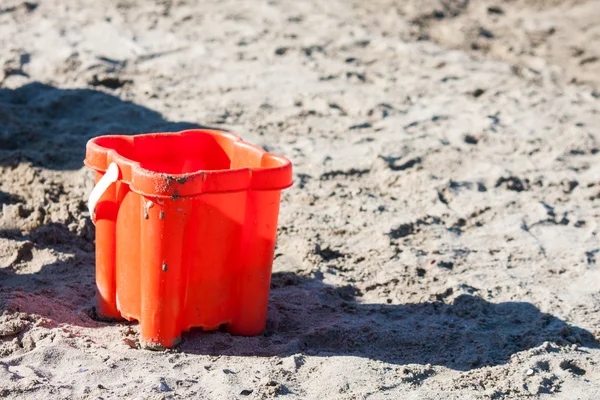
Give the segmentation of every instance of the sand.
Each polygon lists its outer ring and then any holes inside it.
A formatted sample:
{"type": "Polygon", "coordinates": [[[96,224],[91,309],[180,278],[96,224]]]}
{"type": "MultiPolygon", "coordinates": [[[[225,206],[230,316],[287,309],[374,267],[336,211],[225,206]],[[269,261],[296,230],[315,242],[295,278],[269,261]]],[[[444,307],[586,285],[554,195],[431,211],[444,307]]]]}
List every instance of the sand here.
{"type": "Polygon", "coordinates": [[[436,1],[216,1],[48,0],[42,2],[3,0],[0,9],[0,396],[11,399],[213,398],[418,399],[600,398],[600,24],[600,2],[592,0],[436,1]],[[162,352],[140,350],[138,325],[98,322],[94,318],[94,231],[85,204],[93,184],[92,174],[82,166],[86,140],[99,134],[172,131],[202,126],[231,130],[251,142],[293,160],[295,185],[283,194],[267,328],[263,335],[247,339],[222,332],[189,331],[178,349],[162,352]]]}

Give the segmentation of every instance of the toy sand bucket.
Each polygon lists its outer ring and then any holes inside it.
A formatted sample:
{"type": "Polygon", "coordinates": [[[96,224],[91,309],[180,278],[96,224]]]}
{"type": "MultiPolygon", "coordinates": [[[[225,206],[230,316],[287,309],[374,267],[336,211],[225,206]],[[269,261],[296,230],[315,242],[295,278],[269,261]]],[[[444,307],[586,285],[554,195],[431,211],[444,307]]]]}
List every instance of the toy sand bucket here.
{"type": "Polygon", "coordinates": [[[161,133],[130,136],[105,136],[94,138],[87,143],[85,165],[96,171],[96,184],[88,203],[90,214],[96,226],[96,263],[97,313],[100,318],[138,320],[141,327],[141,339],[144,346],[152,348],[173,347],[179,342],[182,332],[194,327],[212,330],[224,324],[231,334],[256,335],[263,332],[265,325],[281,191],[292,184],[292,167],[290,161],[254,146],[229,133],[211,130],[190,130],[177,133],[161,133]]]}

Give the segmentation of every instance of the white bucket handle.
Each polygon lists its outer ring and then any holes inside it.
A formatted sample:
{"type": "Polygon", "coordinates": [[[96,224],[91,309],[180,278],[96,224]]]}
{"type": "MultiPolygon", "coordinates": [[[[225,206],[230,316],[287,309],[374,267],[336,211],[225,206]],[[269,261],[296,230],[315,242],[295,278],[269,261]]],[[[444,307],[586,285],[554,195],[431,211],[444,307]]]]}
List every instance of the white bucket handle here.
{"type": "Polygon", "coordinates": [[[105,173],[95,186],[92,191],[88,200],[88,208],[92,222],[95,224],[95,216],[96,206],[98,202],[107,189],[114,183],[118,180],[119,174],[119,169],[116,163],[112,162],[109,166],[105,173]]]}

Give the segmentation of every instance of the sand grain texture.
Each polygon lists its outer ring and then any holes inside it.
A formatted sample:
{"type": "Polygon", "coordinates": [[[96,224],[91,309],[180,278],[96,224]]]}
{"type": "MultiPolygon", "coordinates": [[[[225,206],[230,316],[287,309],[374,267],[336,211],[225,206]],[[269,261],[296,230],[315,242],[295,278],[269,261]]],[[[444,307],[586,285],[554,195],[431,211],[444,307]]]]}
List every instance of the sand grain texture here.
{"type": "Polygon", "coordinates": [[[599,1],[324,1],[62,1],[26,2],[10,0],[0,3],[0,396],[11,399],[212,398],[411,399],[600,398],[600,244],[599,235],[600,207],[600,44],[599,1]],[[94,231],[84,203],[93,185],[92,174],[81,166],[87,139],[101,134],[176,131],[200,125],[226,129],[293,161],[295,185],[283,194],[267,331],[255,338],[234,337],[222,332],[189,332],[177,351],[153,352],[138,349],[139,327],[134,324],[113,324],[94,321],[94,231]]]}

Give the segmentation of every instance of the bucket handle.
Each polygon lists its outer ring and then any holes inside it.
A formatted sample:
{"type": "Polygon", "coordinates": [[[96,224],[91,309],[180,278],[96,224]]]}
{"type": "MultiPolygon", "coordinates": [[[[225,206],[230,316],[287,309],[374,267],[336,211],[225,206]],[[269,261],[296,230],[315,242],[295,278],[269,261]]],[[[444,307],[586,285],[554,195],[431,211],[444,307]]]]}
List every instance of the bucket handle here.
{"type": "Polygon", "coordinates": [[[114,183],[118,180],[119,174],[119,169],[116,163],[112,162],[109,166],[104,175],[102,176],[93,189],[88,200],[88,208],[92,222],[95,224],[95,216],[96,206],[98,202],[107,189],[114,183]]]}

